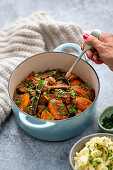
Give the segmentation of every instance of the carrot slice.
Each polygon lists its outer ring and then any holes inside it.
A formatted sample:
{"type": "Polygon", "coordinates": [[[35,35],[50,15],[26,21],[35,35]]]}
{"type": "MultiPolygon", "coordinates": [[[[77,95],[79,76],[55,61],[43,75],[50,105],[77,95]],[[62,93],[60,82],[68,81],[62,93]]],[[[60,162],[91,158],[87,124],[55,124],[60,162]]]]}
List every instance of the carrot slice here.
{"type": "Polygon", "coordinates": [[[30,104],[30,102],[29,93],[25,93],[21,99],[19,108],[22,109],[28,105],[30,104]]]}
{"type": "Polygon", "coordinates": [[[92,101],[86,98],[80,97],[78,97],[74,100],[76,100],[77,108],[81,110],[82,111],[86,110],[92,103],[92,101]]]}
{"type": "Polygon", "coordinates": [[[41,119],[48,120],[54,120],[54,117],[46,110],[44,110],[41,115],[41,119]]]}
{"type": "Polygon", "coordinates": [[[62,116],[66,115],[65,116],[67,115],[67,110],[65,106],[62,101],[63,100],[59,100],[53,99],[49,101],[49,106],[48,107],[50,111],[50,112],[54,117],[55,115],[55,119],[62,119],[62,116]]]}
{"type": "Polygon", "coordinates": [[[80,86],[80,85],[82,82],[78,80],[73,80],[71,81],[70,82],[70,86],[80,86]]]}
{"type": "Polygon", "coordinates": [[[75,91],[76,91],[79,96],[83,96],[84,97],[89,98],[88,93],[80,87],[75,87],[77,86],[71,88],[75,91]]]}

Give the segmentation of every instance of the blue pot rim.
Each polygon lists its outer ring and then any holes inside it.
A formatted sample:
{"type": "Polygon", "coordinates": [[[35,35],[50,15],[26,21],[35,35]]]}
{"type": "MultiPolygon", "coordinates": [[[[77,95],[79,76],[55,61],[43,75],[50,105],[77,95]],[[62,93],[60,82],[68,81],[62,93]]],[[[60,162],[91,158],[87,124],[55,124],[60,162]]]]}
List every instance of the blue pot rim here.
{"type": "MultiPolygon", "coordinates": [[[[42,54],[46,54],[53,53],[53,54],[58,53],[62,53],[70,55],[74,57],[78,57],[73,54],[68,53],[63,51],[64,52],[45,52],[33,55],[32,56],[28,58],[23,61],[15,68],[10,76],[8,83],[8,92],[10,99],[12,102],[16,107],[16,108],[24,114],[26,114],[26,115],[31,117],[35,119],[41,120],[42,122],[42,119],[36,118],[26,113],[17,106],[13,100],[10,94],[9,86],[11,78],[12,78],[12,76],[14,73],[18,68],[18,67],[28,60],[34,57],[42,54]]],[[[86,112],[86,111],[90,110],[90,109],[95,103],[98,97],[100,89],[100,83],[99,78],[95,70],[89,63],[82,59],[81,58],[82,61],[89,65],[91,69],[95,72],[98,82],[98,90],[97,95],[93,102],[89,107],[89,108],[84,111],[78,115],[76,116],[71,117],[67,119],[59,120],[54,120],[58,122],[61,121],[69,121],[70,119],[74,119],[76,117],[80,116],[86,112]]],[[[49,120],[44,120],[47,121],[52,122],[49,120]]]]}

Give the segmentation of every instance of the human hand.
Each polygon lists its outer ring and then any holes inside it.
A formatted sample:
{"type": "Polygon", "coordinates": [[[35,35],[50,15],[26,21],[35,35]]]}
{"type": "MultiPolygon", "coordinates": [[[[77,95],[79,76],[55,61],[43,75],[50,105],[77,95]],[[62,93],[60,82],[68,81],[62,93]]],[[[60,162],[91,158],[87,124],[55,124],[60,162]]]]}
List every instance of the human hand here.
{"type": "MultiPolygon", "coordinates": [[[[86,51],[87,57],[93,61],[97,64],[101,64],[103,63],[107,65],[108,65],[108,66],[113,72],[113,35],[108,33],[102,33],[99,39],[99,40],[93,36],[91,35],[86,34],[83,36],[84,40],[84,42],[92,47],[91,50],[86,51]]],[[[81,49],[83,50],[83,45],[81,49]]]]}

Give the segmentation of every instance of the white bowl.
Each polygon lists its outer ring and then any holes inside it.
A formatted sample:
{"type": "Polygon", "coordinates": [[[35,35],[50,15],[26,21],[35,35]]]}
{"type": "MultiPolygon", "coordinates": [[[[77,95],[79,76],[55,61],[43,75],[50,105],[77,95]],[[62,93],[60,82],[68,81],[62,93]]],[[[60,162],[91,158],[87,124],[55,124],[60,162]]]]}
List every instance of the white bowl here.
{"type": "Polygon", "coordinates": [[[70,164],[73,170],[75,170],[74,161],[74,159],[76,152],[80,152],[80,151],[91,138],[96,137],[104,137],[102,136],[110,137],[112,142],[113,142],[113,135],[112,134],[102,133],[95,133],[97,134],[92,134],[84,137],[74,144],[71,150],[70,149],[69,158],[70,164]]]}

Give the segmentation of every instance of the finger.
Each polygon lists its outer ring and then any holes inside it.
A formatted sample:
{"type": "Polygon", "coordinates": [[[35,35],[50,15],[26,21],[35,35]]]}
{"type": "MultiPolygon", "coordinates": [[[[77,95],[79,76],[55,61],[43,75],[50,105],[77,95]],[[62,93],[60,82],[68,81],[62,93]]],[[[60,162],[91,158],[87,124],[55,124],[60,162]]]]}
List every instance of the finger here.
{"type": "Polygon", "coordinates": [[[88,50],[87,49],[86,54],[89,60],[90,59],[93,57],[93,52],[91,50],[88,50]]]}
{"type": "Polygon", "coordinates": [[[93,47],[98,50],[98,49],[104,44],[95,37],[91,35],[86,34],[84,35],[83,36],[83,37],[85,41],[85,43],[93,47]]]}
{"type": "Polygon", "coordinates": [[[92,58],[94,54],[98,55],[97,51],[93,48],[91,48],[91,49],[86,51],[86,54],[89,59],[91,59],[92,58]]]}
{"type": "Polygon", "coordinates": [[[104,63],[102,59],[97,55],[94,54],[92,58],[92,61],[96,63],[97,64],[103,64],[104,63]]]}
{"type": "Polygon", "coordinates": [[[100,38],[99,36],[99,40],[105,43],[110,43],[108,42],[113,41],[113,34],[109,33],[103,33],[102,31],[100,38]]]}

